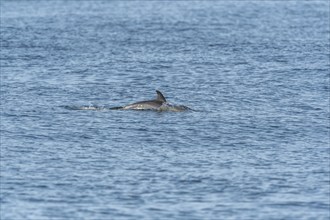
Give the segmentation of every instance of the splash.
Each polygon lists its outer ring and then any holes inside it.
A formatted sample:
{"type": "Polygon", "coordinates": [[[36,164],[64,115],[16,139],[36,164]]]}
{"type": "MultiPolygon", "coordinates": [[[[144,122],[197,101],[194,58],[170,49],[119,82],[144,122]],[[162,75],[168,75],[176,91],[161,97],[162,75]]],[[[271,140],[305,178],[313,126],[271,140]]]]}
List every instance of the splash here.
{"type": "Polygon", "coordinates": [[[91,105],[87,105],[89,106],[62,106],[66,109],[71,110],[84,110],[97,111],[108,110],[110,109],[103,106],[91,105]]]}

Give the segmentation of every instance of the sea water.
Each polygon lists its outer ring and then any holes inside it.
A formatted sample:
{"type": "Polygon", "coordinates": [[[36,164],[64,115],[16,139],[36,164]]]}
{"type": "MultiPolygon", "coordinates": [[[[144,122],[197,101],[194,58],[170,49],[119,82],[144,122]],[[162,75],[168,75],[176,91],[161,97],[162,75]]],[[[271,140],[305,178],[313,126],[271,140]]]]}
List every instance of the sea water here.
{"type": "Polygon", "coordinates": [[[2,220],[91,219],[216,219],[311,219],[328,220],[330,216],[329,101],[329,1],[73,1],[1,1],[1,159],[0,200],[2,220]],[[195,111],[173,112],[131,111],[112,111],[107,108],[155,98],[157,89],[161,91],[170,103],[187,106],[195,111]],[[77,106],[90,106],[84,110],[76,110],[77,106]]]}

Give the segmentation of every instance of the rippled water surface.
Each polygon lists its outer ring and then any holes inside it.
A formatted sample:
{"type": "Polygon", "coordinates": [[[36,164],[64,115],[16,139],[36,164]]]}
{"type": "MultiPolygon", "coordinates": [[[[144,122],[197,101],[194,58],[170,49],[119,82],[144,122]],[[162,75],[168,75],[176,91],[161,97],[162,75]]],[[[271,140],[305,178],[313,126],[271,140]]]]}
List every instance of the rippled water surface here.
{"type": "Polygon", "coordinates": [[[303,219],[330,219],[329,165],[329,1],[323,1],[139,1],[1,1],[1,220],[40,219],[303,219]],[[162,91],[170,103],[187,106],[195,110],[182,112],[118,111],[108,108],[154,98],[156,89],[162,91]]]}

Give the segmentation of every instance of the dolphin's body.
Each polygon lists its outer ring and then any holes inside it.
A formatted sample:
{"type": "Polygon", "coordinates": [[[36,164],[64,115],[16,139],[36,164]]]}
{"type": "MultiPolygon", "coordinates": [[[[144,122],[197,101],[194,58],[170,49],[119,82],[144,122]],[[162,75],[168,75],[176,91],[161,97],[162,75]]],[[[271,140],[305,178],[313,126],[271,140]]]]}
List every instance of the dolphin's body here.
{"type": "Polygon", "coordinates": [[[160,91],[156,90],[157,94],[156,100],[155,98],[154,100],[142,101],[138,102],[124,106],[120,107],[115,107],[109,109],[113,110],[145,110],[164,111],[182,111],[189,110],[189,108],[185,106],[181,105],[172,105],[168,103],[163,95],[160,91]]]}

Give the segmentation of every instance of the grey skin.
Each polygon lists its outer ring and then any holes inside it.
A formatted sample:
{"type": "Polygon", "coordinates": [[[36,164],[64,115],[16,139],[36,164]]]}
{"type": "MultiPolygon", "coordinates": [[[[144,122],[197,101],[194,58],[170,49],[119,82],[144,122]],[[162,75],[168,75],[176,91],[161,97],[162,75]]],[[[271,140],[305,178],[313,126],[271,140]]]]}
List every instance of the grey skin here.
{"type": "Polygon", "coordinates": [[[120,107],[114,107],[109,109],[114,110],[145,110],[164,111],[176,111],[174,112],[189,110],[189,108],[185,106],[181,105],[172,105],[168,103],[163,95],[160,91],[156,90],[157,95],[156,99],[153,100],[143,101],[138,102],[124,106],[120,107]]]}

